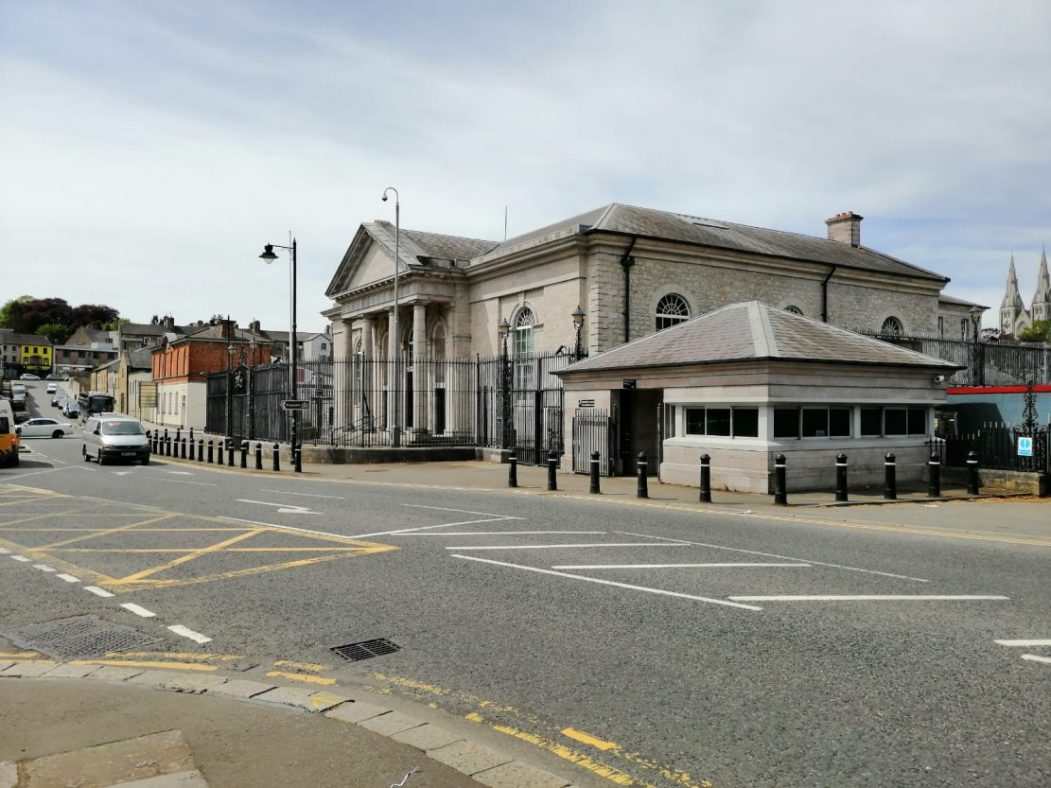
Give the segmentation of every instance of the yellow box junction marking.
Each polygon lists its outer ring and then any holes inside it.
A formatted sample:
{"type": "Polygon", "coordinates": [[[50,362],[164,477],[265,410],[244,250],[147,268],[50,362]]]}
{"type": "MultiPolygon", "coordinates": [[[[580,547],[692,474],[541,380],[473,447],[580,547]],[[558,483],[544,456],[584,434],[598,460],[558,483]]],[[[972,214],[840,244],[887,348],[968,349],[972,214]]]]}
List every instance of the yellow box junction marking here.
{"type": "Polygon", "coordinates": [[[0,507],[29,502],[35,504],[32,512],[0,509],[0,536],[17,538],[18,532],[26,535],[25,541],[37,541],[43,533],[54,532],[53,540],[32,546],[0,538],[0,545],[117,593],[203,583],[313,565],[330,561],[397,550],[397,546],[249,522],[232,526],[229,520],[96,499],[34,492],[0,484],[0,507]],[[148,560],[155,553],[159,562],[116,576],[63,559],[90,561],[93,556],[122,555],[148,560]],[[219,571],[194,572],[198,561],[220,554],[250,565],[219,571]],[[109,547],[104,540],[122,536],[146,538],[148,545],[109,547]],[[192,547],[172,543],[172,536],[192,534],[195,538],[192,547]],[[285,544],[260,546],[259,539],[279,537],[285,544]],[[53,511],[42,511],[40,503],[54,503],[53,511]]]}
{"type": "Polygon", "coordinates": [[[617,749],[621,748],[615,743],[601,739],[585,732],[570,728],[565,728],[560,732],[567,737],[581,743],[587,744],[603,751],[617,749]]]}

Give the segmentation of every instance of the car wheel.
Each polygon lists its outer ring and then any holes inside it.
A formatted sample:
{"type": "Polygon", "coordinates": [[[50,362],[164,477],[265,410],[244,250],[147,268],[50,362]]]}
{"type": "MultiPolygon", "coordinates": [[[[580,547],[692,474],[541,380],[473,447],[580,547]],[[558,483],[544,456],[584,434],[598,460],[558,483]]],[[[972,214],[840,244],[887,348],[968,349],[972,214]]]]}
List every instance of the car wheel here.
{"type": "Polygon", "coordinates": [[[150,461],[150,457],[148,456],[144,456],[141,461],[142,465],[149,465],[150,461]]]}
{"type": "Polygon", "coordinates": [[[64,432],[61,430],[55,430],[52,434],[51,438],[56,439],[61,438],[64,436],[64,432]]]}
{"type": "Polygon", "coordinates": [[[82,457],[85,462],[89,462],[90,461],[90,457],[87,452],[86,447],[82,447],[82,457]]]}
{"type": "Polygon", "coordinates": [[[100,466],[105,464],[104,456],[103,455],[101,449],[99,449],[97,456],[97,462],[100,466]]]}

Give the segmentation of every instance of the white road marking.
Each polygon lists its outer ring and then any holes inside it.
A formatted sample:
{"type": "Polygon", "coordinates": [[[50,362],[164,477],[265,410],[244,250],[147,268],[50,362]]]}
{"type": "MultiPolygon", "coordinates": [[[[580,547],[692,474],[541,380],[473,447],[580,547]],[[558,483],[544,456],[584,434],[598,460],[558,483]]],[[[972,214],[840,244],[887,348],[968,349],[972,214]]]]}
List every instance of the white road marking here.
{"type": "Polygon", "coordinates": [[[155,617],[156,614],[149,610],[133,603],[122,603],[121,607],[128,610],[136,615],[145,618],[155,617]]]}
{"type": "Polygon", "coordinates": [[[56,572],[56,569],[44,564],[34,564],[33,567],[41,571],[51,573],[56,572]]]}
{"type": "Polygon", "coordinates": [[[658,547],[667,548],[688,546],[684,544],[654,543],[585,543],[563,544],[531,545],[468,546],[449,546],[444,549],[452,551],[507,550],[532,549],[560,549],[583,548],[619,548],[642,547],[658,547]]]}
{"type": "Polygon", "coordinates": [[[404,506],[411,508],[420,508],[441,511],[445,511],[472,514],[486,517],[490,517],[502,519],[521,520],[526,518],[506,515],[502,515],[498,513],[489,513],[451,508],[424,505],[402,504],[404,506]]]}
{"type": "Polygon", "coordinates": [[[1051,646],[1051,639],[1019,639],[1015,640],[995,640],[994,642],[999,645],[1009,647],[1034,647],[1051,646]]]}
{"type": "Polygon", "coordinates": [[[1024,654],[1020,657],[1024,660],[1031,661],[1048,664],[1051,664],[1051,657],[1047,657],[1030,654],[1024,654]]]}
{"type": "Polygon", "coordinates": [[[729,547],[721,545],[669,538],[632,532],[619,532],[626,535],[670,541],[722,550],[785,560],[804,562],[809,564],[894,578],[926,583],[929,580],[914,577],[838,564],[752,550],[729,547]]]}
{"type": "Polygon", "coordinates": [[[0,548],[0,554],[5,555],[9,555],[11,551],[5,548],[0,548]]]}
{"type": "Polygon", "coordinates": [[[189,485],[200,486],[218,486],[217,484],[213,483],[200,482],[190,481],[174,480],[164,479],[163,481],[169,483],[189,485]]]}
{"type": "Polygon", "coordinates": [[[280,524],[269,523],[241,518],[225,516],[217,516],[216,519],[227,521],[243,523],[296,532],[313,534],[340,539],[356,539],[361,538],[317,530],[301,528],[280,524]]]}
{"type": "Polygon", "coordinates": [[[68,574],[58,574],[57,577],[63,580],[68,583],[80,583],[80,579],[68,574]]]}
{"type": "Polygon", "coordinates": [[[24,556],[18,555],[9,555],[13,560],[21,562],[25,562],[27,563],[31,561],[31,559],[24,556]]]}
{"type": "Polygon", "coordinates": [[[504,521],[514,519],[524,519],[520,518],[502,517],[469,521],[462,521],[415,528],[406,528],[363,534],[357,534],[349,538],[355,538],[360,539],[392,535],[401,535],[412,534],[419,531],[431,530],[456,526],[504,521]]]}
{"type": "Polygon", "coordinates": [[[462,555],[454,555],[451,557],[472,561],[572,579],[632,590],[704,602],[716,605],[758,611],[763,609],[755,605],[742,604],[730,601],[675,592],[595,578],[534,567],[462,555]]]}
{"type": "Polygon", "coordinates": [[[182,625],[173,625],[166,628],[174,633],[192,640],[200,644],[211,642],[212,639],[206,636],[189,629],[182,625]]]}
{"type": "Polygon", "coordinates": [[[345,500],[346,497],[304,493],[269,489],[263,489],[262,492],[271,492],[286,495],[288,495],[326,499],[345,500]]]}
{"type": "Polygon", "coordinates": [[[748,602],[792,602],[845,601],[967,601],[990,600],[1009,600],[1009,597],[1000,595],[897,595],[889,594],[887,595],[754,595],[742,596],[738,595],[727,597],[732,600],[748,602]]]}
{"type": "Polygon", "coordinates": [[[134,471],[111,471],[112,475],[123,476],[128,475],[134,473],[134,471]]]}
{"type": "Polygon", "coordinates": [[[553,569],[658,569],[681,568],[761,568],[792,567],[809,568],[810,564],[800,563],[683,563],[681,564],[619,564],[597,565],[562,565],[552,566],[553,569]]]}
{"type": "Polygon", "coordinates": [[[250,499],[234,499],[238,502],[277,507],[279,513],[310,514],[320,514],[317,512],[313,511],[306,507],[300,507],[282,503],[267,502],[250,499]]]}
{"type": "Polygon", "coordinates": [[[83,589],[100,597],[109,598],[115,596],[112,593],[100,588],[96,586],[84,586],[83,589]]]}
{"type": "Polygon", "coordinates": [[[513,535],[555,535],[559,534],[582,535],[604,535],[609,532],[603,531],[497,531],[475,532],[454,532],[432,533],[415,533],[399,531],[400,532],[394,532],[390,535],[397,535],[429,537],[474,536],[513,535]]]}
{"type": "Polygon", "coordinates": [[[68,465],[57,468],[52,468],[9,476],[4,477],[5,482],[10,480],[48,473],[63,470],[72,469],[89,470],[93,471],[97,469],[82,468],[80,465],[68,465]]]}

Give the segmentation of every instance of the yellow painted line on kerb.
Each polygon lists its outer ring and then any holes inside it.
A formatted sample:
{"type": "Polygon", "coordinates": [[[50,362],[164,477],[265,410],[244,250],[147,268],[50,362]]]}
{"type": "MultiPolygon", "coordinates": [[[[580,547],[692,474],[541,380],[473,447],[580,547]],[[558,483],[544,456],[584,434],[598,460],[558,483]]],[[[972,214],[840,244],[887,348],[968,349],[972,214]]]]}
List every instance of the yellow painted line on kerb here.
{"type": "Polygon", "coordinates": [[[38,653],[33,651],[28,651],[24,652],[0,652],[0,658],[15,659],[30,659],[42,656],[38,653]]]}
{"type": "Polygon", "coordinates": [[[117,659],[136,657],[155,657],[180,660],[217,661],[224,662],[235,661],[242,658],[238,655],[229,655],[188,652],[162,652],[135,651],[131,652],[110,652],[106,654],[106,658],[117,659]]]}
{"type": "Polygon", "coordinates": [[[332,685],[336,683],[335,679],[307,674],[302,674],[280,671],[269,671],[266,675],[272,678],[282,678],[294,681],[322,685],[332,685]]]}
{"type": "Polygon", "coordinates": [[[317,663],[300,662],[285,660],[277,660],[272,663],[276,667],[286,667],[301,671],[314,672],[322,672],[328,670],[330,666],[317,663]]]}
{"type": "Polygon", "coordinates": [[[69,664],[84,665],[100,665],[107,666],[153,668],[205,672],[212,672],[217,670],[217,666],[194,663],[158,661],[141,661],[129,660],[101,659],[99,660],[74,660],[69,664]]]}
{"type": "Polygon", "coordinates": [[[566,728],[560,732],[567,737],[581,743],[587,744],[603,751],[615,749],[620,749],[616,743],[604,740],[582,731],[571,728],[566,728]]]}

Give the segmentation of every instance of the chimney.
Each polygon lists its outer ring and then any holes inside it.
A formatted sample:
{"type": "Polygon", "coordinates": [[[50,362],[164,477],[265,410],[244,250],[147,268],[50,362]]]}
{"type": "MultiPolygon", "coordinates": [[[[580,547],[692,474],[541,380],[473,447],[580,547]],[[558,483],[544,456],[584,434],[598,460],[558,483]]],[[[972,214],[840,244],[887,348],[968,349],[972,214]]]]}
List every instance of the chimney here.
{"type": "Polygon", "coordinates": [[[228,318],[226,319],[220,320],[220,334],[221,338],[228,340],[234,339],[235,337],[234,329],[236,328],[237,323],[228,318]]]}
{"type": "Polygon", "coordinates": [[[165,316],[162,321],[163,327],[170,329],[174,329],[175,324],[173,316],[165,316]]]}
{"type": "Polygon", "coordinates": [[[257,334],[261,333],[261,324],[259,320],[254,320],[249,323],[249,331],[257,334]]]}
{"type": "Polygon", "coordinates": [[[847,211],[836,215],[826,220],[828,239],[856,247],[860,246],[860,225],[863,217],[851,211],[847,211]]]}

